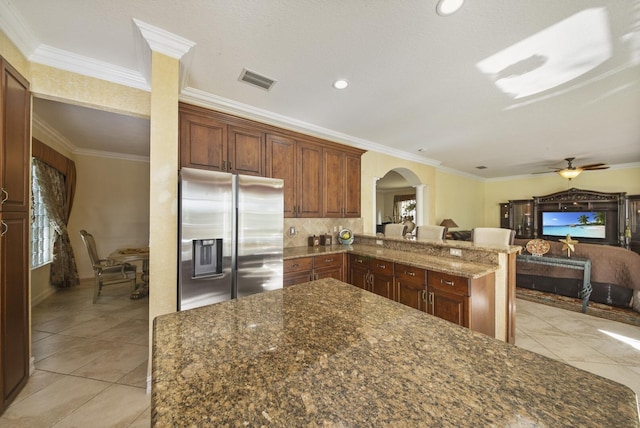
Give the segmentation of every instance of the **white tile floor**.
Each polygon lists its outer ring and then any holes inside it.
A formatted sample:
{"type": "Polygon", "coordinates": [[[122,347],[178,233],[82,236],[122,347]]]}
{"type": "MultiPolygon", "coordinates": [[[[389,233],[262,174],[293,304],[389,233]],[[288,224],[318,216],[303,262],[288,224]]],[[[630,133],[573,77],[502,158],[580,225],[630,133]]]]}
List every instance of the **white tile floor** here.
{"type": "MultiPolygon", "coordinates": [[[[96,305],[91,304],[91,283],[84,283],[79,287],[59,292],[37,306],[32,312],[33,352],[36,362],[36,371],[21,393],[0,418],[0,427],[138,427],[150,425],[150,396],[145,392],[146,383],[148,348],[148,299],[133,301],[128,298],[129,291],[126,285],[106,287],[96,305]]],[[[587,315],[555,308],[519,299],[517,303],[517,346],[536,352],[627,385],[640,396],[640,328],[587,315]]]]}

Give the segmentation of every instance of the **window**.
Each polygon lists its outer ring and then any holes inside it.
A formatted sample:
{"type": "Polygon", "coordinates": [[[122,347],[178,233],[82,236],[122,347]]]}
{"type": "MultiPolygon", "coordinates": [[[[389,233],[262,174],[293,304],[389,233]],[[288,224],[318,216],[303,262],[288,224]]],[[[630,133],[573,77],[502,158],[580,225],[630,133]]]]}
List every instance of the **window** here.
{"type": "Polygon", "coordinates": [[[51,223],[45,208],[35,171],[35,166],[32,166],[32,200],[33,208],[31,229],[32,237],[31,268],[37,268],[53,261],[53,247],[55,230],[51,223]]]}

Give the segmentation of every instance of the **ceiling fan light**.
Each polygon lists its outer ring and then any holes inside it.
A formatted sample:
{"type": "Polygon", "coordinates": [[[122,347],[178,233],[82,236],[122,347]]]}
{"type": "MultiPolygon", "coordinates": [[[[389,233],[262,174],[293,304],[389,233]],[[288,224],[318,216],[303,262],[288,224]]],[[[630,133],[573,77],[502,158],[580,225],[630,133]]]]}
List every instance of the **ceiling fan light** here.
{"type": "Polygon", "coordinates": [[[565,169],[557,171],[558,174],[562,177],[570,180],[580,175],[583,170],[582,168],[572,168],[570,169],[565,169]]]}

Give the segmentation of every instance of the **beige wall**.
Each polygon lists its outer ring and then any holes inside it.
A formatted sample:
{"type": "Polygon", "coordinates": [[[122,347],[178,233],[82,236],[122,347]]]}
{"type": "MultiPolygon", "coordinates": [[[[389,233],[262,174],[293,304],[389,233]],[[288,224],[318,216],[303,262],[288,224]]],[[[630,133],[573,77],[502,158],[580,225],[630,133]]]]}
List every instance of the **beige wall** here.
{"type": "Polygon", "coordinates": [[[80,278],[89,278],[94,276],[87,252],[78,231],[85,229],[95,237],[100,257],[104,258],[119,247],[140,246],[147,246],[149,242],[149,163],[136,161],[81,155],[75,157],[77,176],[77,188],[68,228],[80,278]]]}
{"type": "Polygon", "coordinates": [[[413,172],[418,178],[421,184],[425,184],[423,215],[426,223],[432,224],[435,213],[436,181],[436,172],[434,167],[406,160],[383,154],[369,151],[363,154],[361,166],[361,207],[363,222],[363,229],[365,233],[371,233],[375,232],[374,201],[376,195],[375,190],[374,177],[381,178],[392,169],[405,168],[413,172]]]}
{"type": "Polygon", "coordinates": [[[0,55],[4,58],[28,80],[31,81],[30,69],[30,65],[26,58],[22,55],[15,45],[10,41],[2,31],[0,31],[0,55]]]}
{"type": "Polygon", "coordinates": [[[468,230],[485,224],[485,216],[483,211],[484,193],[485,183],[458,175],[440,171],[436,173],[437,181],[435,207],[435,218],[433,224],[439,224],[444,218],[450,218],[454,220],[459,227],[453,230],[468,230]]]}

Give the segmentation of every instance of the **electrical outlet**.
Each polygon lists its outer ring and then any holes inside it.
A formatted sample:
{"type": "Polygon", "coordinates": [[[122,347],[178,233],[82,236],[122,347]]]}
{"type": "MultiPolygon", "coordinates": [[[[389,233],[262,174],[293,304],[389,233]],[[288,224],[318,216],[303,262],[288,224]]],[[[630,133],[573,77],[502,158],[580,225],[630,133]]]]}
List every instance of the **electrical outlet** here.
{"type": "Polygon", "coordinates": [[[289,232],[290,236],[294,236],[296,234],[296,230],[295,227],[290,227],[290,228],[289,232]]]}
{"type": "Polygon", "coordinates": [[[338,232],[338,227],[337,226],[333,226],[333,232],[338,232]]]}
{"type": "Polygon", "coordinates": [[[462,250],[460,249],[454,248],[450,248],[450,255],[460,257],[462,256],[462,250]]]}

